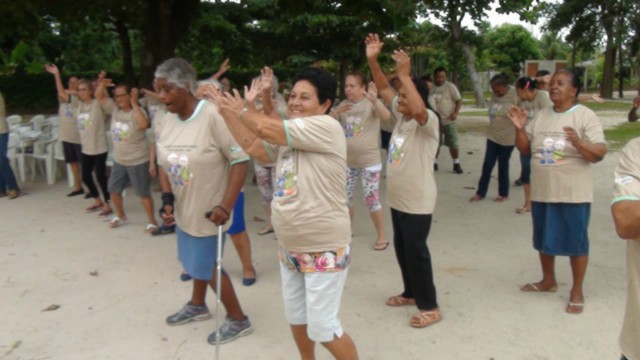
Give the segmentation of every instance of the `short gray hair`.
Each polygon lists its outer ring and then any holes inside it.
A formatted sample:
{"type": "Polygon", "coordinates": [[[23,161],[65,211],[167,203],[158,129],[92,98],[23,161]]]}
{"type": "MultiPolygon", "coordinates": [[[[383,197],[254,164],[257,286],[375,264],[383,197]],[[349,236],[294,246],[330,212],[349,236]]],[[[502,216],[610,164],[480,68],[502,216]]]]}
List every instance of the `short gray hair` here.
{"type": "Polygon", "coordinates": [[[197,75],[192,66],[185,60],[181,58],[170,58],[158,66],[154,74],[155,78],[160,78],[164,79],[169,83],[182,88],[186,88],[193,93],[195,92],[197,75]]]}

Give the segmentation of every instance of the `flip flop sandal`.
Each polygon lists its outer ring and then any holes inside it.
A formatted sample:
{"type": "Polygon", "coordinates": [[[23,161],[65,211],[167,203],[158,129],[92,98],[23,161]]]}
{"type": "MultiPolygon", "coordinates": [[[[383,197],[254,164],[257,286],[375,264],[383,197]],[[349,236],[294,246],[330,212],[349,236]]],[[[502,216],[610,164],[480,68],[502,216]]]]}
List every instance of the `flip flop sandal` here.
{"type": "Polygon", "coordinates": [[[469,200],[469,202],[475,202],[480,201],[484,199],[485,198],[479,195],[476,194],[472,196],[469,200]]]}
{"type": "Polygon", "coordinates": [[[95,205],[95,204],[91,206],[85,209],[85,210],[87,213],[91,213],[99,210],[103,208],[103,206],[102,204],[98,205],[95,205]]]}
{"type": "Polygon", "coordinates": [[[510,197],[508,197],[499,196],[494,199],[495,202],[504,202],[510,199],[508,198],[510,197]]]}
{"type": "Polygon", "coordinates": [[[122,225],[126,220],[123,220],[116,216],[109,221],[109,227],[112,228],[116,228],[122,225]]]}
{"type": "Polygon", "coordinates": [[[175,231],[175,224],[173,225],[162,224],[162,225],[152,232],[151,233],[152,236],[164,235],[172,233],[176,232],[175,231]]]}
{"type": "Polygon", "coordinates": [[[416,314],[412,317],[410,321],[410,325],[415,328],[423,328],[434,324],[442,320],[442,315],[439,309],[425,312],[420,312],[416,314]]]}
{"type": "Polygon", "coordinates": [[[374,250],[378,251],[382,251],[386,250],[389,245],[389,242],[384,242],[386,243],[376,243],[373,248],[374,250]]]}
{"type": "Polygon", "coordinates": [[[113,213],[114,212],[110,209],[111,210],[104,210],[100,212],[98,216],[101,217],[105,217],[113,213]]]}
{"type": "Polygon", "coordinates": [[[272,228],[270,229],[265,229],[261,230],[256,234],[261,235],[266,235],[270,233],[273,233],[274,231],[274,229],[272,228]]]}
{"type": "Polygon", "coordinates": [[[531,211],[531,209],[529,208],[521,207],[523,208],[519,208],[514,211],[518,214],[523,214],[527,213],[531,211]]]}
{"type": "Polygon", "coordinates": [[[546,289],[544,289],[540,288],[533,283],[529,283],[522,286],[520,290],[524,292],[556,292],[557,290],[557,286],[553,286],[546,289]]]}
{"type": "Polygon", "coordinates": [[[584,303],[578,303],[568,302],[567,306],[565,310],[567,313],[572,314],[580,314],[583,312],[584,308],[584,303]]]}
{"type": "Polygon", "coordinates": [[[144,232],[148,234],[152,234],[154,232],[158,229],[158,226],[154,224],[147,224],[145,228],[144,232]]]}
{"type": "Polygon", "coordinates": [[[391,297],[387,299],[386,304],[387,305],[392,307],[396,307],[408,305],[415,305],[415,299],[412,299],[406,298],[400,295],[396,295],[391,297]]]}

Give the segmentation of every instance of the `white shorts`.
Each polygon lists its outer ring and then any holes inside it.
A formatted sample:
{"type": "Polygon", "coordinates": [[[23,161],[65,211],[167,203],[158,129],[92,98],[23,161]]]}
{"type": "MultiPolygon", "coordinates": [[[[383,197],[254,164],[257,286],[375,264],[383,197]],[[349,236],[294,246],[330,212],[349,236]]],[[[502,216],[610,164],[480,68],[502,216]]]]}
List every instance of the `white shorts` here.
{"type": "Polygon", "coordinates": [[[317,342],[329,342],[334,340],[334,335],[338,338],[342,336],[343,332],[338,316],[342,294],[347,276],[348,269],[337,272],[319,272],[307,273],[290,271],[287,267],[280,263],[282,289],[284,304],[285,316],[290,325],[307,325],[307,333],[310,339],[317,342]]]}

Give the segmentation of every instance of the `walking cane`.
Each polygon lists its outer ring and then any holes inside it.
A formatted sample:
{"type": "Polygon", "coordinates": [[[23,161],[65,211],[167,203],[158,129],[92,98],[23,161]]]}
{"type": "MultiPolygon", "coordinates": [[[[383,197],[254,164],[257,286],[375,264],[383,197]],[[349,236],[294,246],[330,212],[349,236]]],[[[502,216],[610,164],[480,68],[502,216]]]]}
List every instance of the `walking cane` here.
{"type": "Polygon", "coordinates": [[[222,225],[218,225],[217,249],[216,270],[216,293],[217,297],[216,304],[215,316],[216,320],[216,336],[215,340],[216,350],[216,360],[220,359],[219,355],[220,343],[220,329],[221,329],[219,316],[220,312],[221,296],[221,286],[222,278],[221,280],[222,270],[222,225]]]}

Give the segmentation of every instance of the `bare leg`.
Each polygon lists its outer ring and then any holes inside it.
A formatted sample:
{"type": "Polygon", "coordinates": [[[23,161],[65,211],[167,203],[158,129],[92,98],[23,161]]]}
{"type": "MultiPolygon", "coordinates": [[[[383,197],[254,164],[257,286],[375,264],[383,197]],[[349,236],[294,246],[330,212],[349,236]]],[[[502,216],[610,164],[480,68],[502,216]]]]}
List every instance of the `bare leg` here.
{"type": "Polygon", "coordinates": [[[548,291],[557,287],[557,283],[555,277],[554,267],[555,265],[555,256],[551,255],[544,254],[540,252],[539,254],[541,266],[543,274],[543,279],[536,283],[532,284],[528,284],[522,287],[521,290],[526,291],[548,291]],[[532,286],[536,288],[532,290],[532,286]]]}
{"type": "Polygon", "coordinates": [[[314,352],[315,342],[308,338],[307,329],[307,325],[290,325],[294,340],[299,351],[300,352],[301,360],[314,360],[315,358],[314,352]]]}
{"type": "MultiPolygon", "coordinates": [[[[232,284],[230,279],[226,272],[222,271],[221,296],[221,301],[224,306],[228,316],[236,320],[242,320],[246,319],[246,315],[244,314],[240,305],[232,284]]],[[[216,286],[215,271],[216,271],[214,267],[214,277],[209,284],[215,293],[216,286]]],[[[206,292],[206,286],[205,289],[206,292]]]]}
{"type": "Polygon", "coordinates": [[[530,184],[526,183],[522,185],[523,186],[525,198],[525,202],[523,206],[524,209],[528,209],[529,211],[531,208],[531,188],[530,184]]]}
{"type": "Polygon", "coordinates": [[[194,279],[193,282],[192,294],[191,303],[192,305],[199,306],[204,305],[206,296],[207,286],[207,280],[200,280],[194,279]]]}
{"type": "Polygon", "coordinates": [[[73,162],[69,163],[70,166],[71,167],[74,178],[74,190],[77,191],[82,190],[82,181],[79,162],[73,162]]]}
{"type": "Polygon", "coordinates": [[[358,359],[357,351],[355,345],[349,335],[345,332],[340,338],[334,336],[334,340],[330,342],[325,342],[321,344],[331,352],[335,359],[340,360],[354,360],[358,359]]]}
{"type": "Polygon", "coordinates": [[[112,201],[115,208],[116,214],[117,217],[124,221],[125,220],[127,219],[123,207],[123,201],[122,194],[120,193],[111,192],[110,197],[112,201]]]}
{"type": "Polygon", "coordinates": [[[255,270],[252,264],[251,253],[251,248],[249,236],[245,230],[238,234],[230,235],[231,238],[241,261],[243,269],[243,278],[255,278],[256,276],[255,270]]]}
{"type": "Polygon", "coordinates": [[[384,222],[382,209],[376,211],[370,212],[371,218],[376,230],[377,237],[375,245],[383,245],[387,243],[384,231],[384,222]]]}
{"type": "MultiPolygon", "coordinates": [[[[586,272],[588,261],[588,256],[574,256],[570,257],[570,260],[573,278],[573,285],[570,294],[570,303],[575,304],[584,304],[584,296],[582,290],[583,283],[586,272]]],[[[576,314],[581,313],[583,309],[582,305],[575,306],[568,305],[566,311],[569,313],[576,314]]]]}
{"type": "Polygon", "coordinates": [[[272,231],[273,227],[271,223],[271,205],[272,204],[268,203],[267,204],[263,204],[263,207],[266,217],[267,224],[259,231],[259,234],[265,234],[272,231]]]}
{"type": "Polygon", "coordinates": [[[454,160],[459,158],[459,150],[456,148],[449,148],[449,151],[452,159],[454,160]]]}
{"type": "MultiPolygon", "coordinates": [[[[153,208],[153,199],[150,197],[141,197],[140,201],[143,206],[143,207],[148,218],[148,224],[152,224],[157,226],[157,223],[154,215],[153,208]]],[[[115,205],[115,201],[114,199],[114,203],[115,205]]]]}

